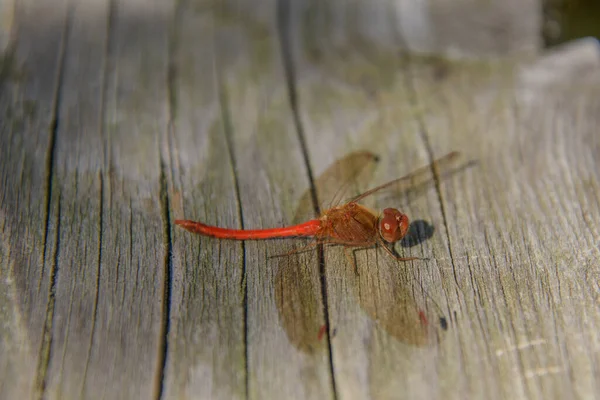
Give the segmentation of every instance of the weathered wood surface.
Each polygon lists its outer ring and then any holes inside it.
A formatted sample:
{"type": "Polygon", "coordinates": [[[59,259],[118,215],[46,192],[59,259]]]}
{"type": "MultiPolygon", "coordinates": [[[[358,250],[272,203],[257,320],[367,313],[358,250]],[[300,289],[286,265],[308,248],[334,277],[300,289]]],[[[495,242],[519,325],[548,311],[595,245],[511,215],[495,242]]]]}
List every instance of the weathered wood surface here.
{"type": "Polygon", "coordinates": [[[600,267],[599,254],[600,58],[596,43],[583,42],[540,59],[458,63],[394,54],[359,42],[340,48],[326,41],[315,47],[297,40],[302,20],[293,6],[278,8],[275,1],[252,9],[247,1],[232,9],[222,2],[108,1],[20,1],[14,8],[9,42],[0,69],[0,390],[3,398],[519,398],[589,398],[598,396],[600,267]],[[238,243],[195,236],[174,227],[173,219],[185,217],[229,227],[266,227],[292,223],[298,203],[313,184],[320,204],[329,199],[317,179],[330,164],[356,150],[368,150],[380,156],[369,183],[374,185],[399,176],[457,148],[478,163],[419,195],[388,197],[376,206],[396,206],[433,226],[432,237],[398,251],[430,259],[398,265],[374,249],[356,252],[358,275],[351,269],[341,247],[326,247],[322,264],[316,254],[274,259],[302,240],[238,243]],[[418,325],[418,309],[426,313],[431,331],[424,346],[411,343],[399,309],[409,307],[418,325]],[[448,322],[447,331],[440,326],[439,314],[448,322]],[[321,325],[329,330],[319,339],[321,325]]]}

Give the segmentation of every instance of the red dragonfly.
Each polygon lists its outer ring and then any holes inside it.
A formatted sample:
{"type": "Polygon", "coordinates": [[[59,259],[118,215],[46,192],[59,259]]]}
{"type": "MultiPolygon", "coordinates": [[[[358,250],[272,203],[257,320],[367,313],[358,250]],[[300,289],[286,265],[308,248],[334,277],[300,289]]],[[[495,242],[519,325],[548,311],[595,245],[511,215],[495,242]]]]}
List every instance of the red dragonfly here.
{"type": "MultiPolygon", "coordinates": [[[[374,193],[382,194],[384,188],[389,187],[396,197],[399,192],[419,192],[449,175],[466,167],[462,156],[455,152],[442,157],[428,166],[421,168],[402,178],[394,180],[355,197],[345,204],[322,212],[320,218],[299,224],[313,209],[312,193],[308,190],[300,196],[292,227],[258,230],[226,229],[192,221],[176,220],[177,224],[193,232],[218,238],[242,240],[265,239],[275,237],[312,236],[316,239],[307,246],[294,247],[287,254],[296,253],[299,257],[280,257],[275,268],[274,297],[281,324],[291,343],[300,350],[309,353],[323,348],[322,337],[329,331],[321,313],[323,305],[317,282],[319,273],[315,271],[315,254],[300,256],[301,251],[314,244],[337,243],[346,244],[346,256],[355,268],[353,272],[347,267],[337,271],[347,274],[343,284],[353,292],[360,307],[383,329],[402,343],[418,346],[423,346],[429,343],[431,333],[435,328],[429,325],[421,307],[417,303],[406,277],[391,264],[379,262],[377,268],[363,269],[359,275],[355,260],[349,251],[372,244],[387,243],[386,238],[399,240],[407,234],[408,217],[396,210],[391,213],[401,217],[387,226],[389,213],[380,216],[357,202],[374,193]],[[384,236],[380,233],[383,225],[384,236]]],[[[369,181],[377,162],[377,157],[372,153],[360,151],[348,155],[334,163],[315,180],[314,187],[320,199],[340,198],[349,192],[353,184],[360,185],[369,181]]],[[[331,315],[331,322],[343,329],[344,322],[331,315]]],[[[340,204],[334,200],[329,204],[340,204]]],[[[387,246],[382,246],[391,254],[387,246]]]]}
{"type": "Polygon", "coordinates": [[[254,240],[291,237],[315,237],[315,244],[337,244],[352,247],[369,247],[379,244],[393,257],[399,261],[407,261],[420,259],[416,257],[399,257],[387,246],[400,240],[406,236],[409,228],[409,219],[407,215],[394,208],[385,208],[382,213],[378,213],[358,203],[360,201],[384,188],[421,185],[431,181],[431,171],[439,179],[441,174],[455,171],[458,162],[462,160],[461,154],[457,152],[452,152],[434,161],[431,165],[419,169],[401,178],[396,179],[371,189],[355,197],[345,204],[330,208],[322,212],[319,218],[295,225],[277,228],[248,230],[223,228],[204,224],[200,222],[188,220],[176,220],[174,223],[191,232],[221,239],[244,240],[254,240]]]}

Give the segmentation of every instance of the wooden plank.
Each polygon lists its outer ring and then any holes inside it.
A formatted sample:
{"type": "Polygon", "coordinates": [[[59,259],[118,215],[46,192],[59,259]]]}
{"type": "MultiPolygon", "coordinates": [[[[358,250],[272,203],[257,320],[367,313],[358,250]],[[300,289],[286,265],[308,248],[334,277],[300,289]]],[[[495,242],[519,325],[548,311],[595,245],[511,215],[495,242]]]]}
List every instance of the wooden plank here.
{"type": "MultiPolygon", "coordinates": [[[[540,0],[492,0],[483,2],[478,0],[460,1],[436,0],[423,1],[411,0],[396,0],[356,1],[336,0],[326,1],[311,0],[307,1],[287,1],[282,3],[282,8],[290,7],[291,18],[290,25],[299,46],[310,51],[313,56],[319,57],[323,51],[334,51],[351,52],[359,48],[375,48],[395,53],[399,50],[449,57],[485,57],[526,55],[530,56],[539,53],[542,47],[540,34],[542,22],[542,5],[540,0]]],[[[240,1],[250,16],[260,15],[252,1],[240,1]]]]}
{"type": "MultiPolygon", "coordinates": [[[[246,397],[246,372],[244,251],[241,243],[200,238],[174,226],[173,231],[173,283],[168,362],[165,379],[165,398],[233,399],[246,397]]],[[[193,218],[225,226],[238,226],[240,222],[238,197],[236,191],[236,171],[233,167],[226,129],[227,117],[222,111],[216,72],[214,16],[202,9],[196,9],[193,3],[185,1],[178,4],[172,34],[172,62],[170,79],[171,103],[173,118],[167,142],[162,145],[164,160],[169,160],[169,173],[167,177],[170,192],[171,216],[175,218],[193,218]]]]}
{"type": "MultiPolygon", "coordinates": [[[[252,22],[240,8],[224,6],[222,2],[205,2],[195,6],[184,2],[178,12],[175,80],[177,113],[168,152],[172,157],[174,201],[173,206],[175,217],[183,217],[231,227],[258,227],[277,226],[291,222],[298,197],[309,185],[302,153],[289,107],[287,87],[276,34],[275,3],[269,3],[270,15],[266,24],[252,22]],[[193,50],[183,46],[193,39],[193,50]]],[[[177,228],[174,232],[174,272],[182,279],[174,286],[171,342],[166,394],[170,397],[203,398],[328,398],[332,396],[328,355],[327,351],[313,351],[315,346],[323,347],[324,343],[317,340],[318,330],[323,321],[317,258],[295,270],[270,257],[290,250],[289,245],[282,241],[235,243],[194,236],[177,228]],[[300,273],[313,283],[306,292],[298,293],[283,270],[300,273]],[[301,309],[310,314],[311,324],[305,327],[289,326],[289,310],[301,309]]]]}
{"type": "Polygon", "coordinates": [[[111,41],[108,47],[104,123],[106,154],[103,197],[103,212],[102,249],[98,292],[99,297],[94,339],[90,353],[86,394],[102,393],[106,398],[137,398],[158,397],[162,389],[166,337],[169,288],[167,217],[167,205],[165,198],[164,172],[160,159],[160,140],[166,133],[169,116],[167,83],[168,59],[168,26],[172,18],[172,4],[166,1],[118,1],[110,13],[111,41]]]}
{"type": "Polygon", "coordinates": [[[513,62],[457,63],[397,56],[358,44],[347,53],[324,43],[320,60],[294,37],[294,21],[273,2],[250,3],[192,2],[134,2],[100,0],[75,4],[20,1],[15,20],[15,47],[4,56],[0,76],[0,328],[0,391],[8,398],[34,397],[297,398],[589,398],[600,392],[595,379],[598,369],[598,219],[600,215],[597,167],[600,78],[596,45],[576,45],[528,66],[513,62]],[[403,174],[451,150],[460,149],[479,164],[434,185],[422,195],[392,193],[367,205],[400,207],[425,230],[396,246],[401,255],[426,256],[429,260],[399,264],[373,249],[356,252],[356,273],[339,247],[326,247],[323,269],[317,253],[271,258],[307,242],[302,240],[235,243],[194,236],[169,225],[171,219],[185,217],[231,227],[269,227],[293,223],[298,202],[311,198],[311,178],[322,206],[344,182],[329,182],[323,191],[319,177],[337,159],[366,148],[381,158],[372,178],[363,177],[349,189],[362,190],[403,174]]]}
{"type": "MultiPolygon", "coordinates": [[[[432,325],[434,333],[443,336],[437,320],[441,315],[434,304],[440,304],[448,320],[447,310],[458,301],[447,286],[448,273],[432,268],[429,262],[419,261],[399,264],[390,260],[386,253],[375,249],[363,250],[356,253],[358,277],[340,248],[331,247],[326,250],[327,293],[330,321],[330,333],[337,391],[339,398],[434,398],[451,391],[454,380],[438,376],[436,364],[442,349],[434,345],[419,347],[414,340],[420,321],[419,312],[423,311],[432,325]],[[442,295],[451,292],[447,299],[442,295]]],[[[312,168],[317,174],[334,161],[350,151],[366,149],[380,155],[380,162],[370,181],[359,183],[359,192],[398,177],[428,163],[428,154],[415,116],[419,114],[406,87],[405,64],[384,54],[372,51],[369,58],[358,52],[349,58],[341,58],[335,52],[314,64],[309,54],[300,53],[296,62],[300,71],[298,85],[302,119],[306,134],[312,168]]],[[[435,191],[430,190],[422,197],[402,196],[367,199],[367,204],[378,208],[397,207],[414,219],[433,224],[435,231],[433,237],[417,246],[407,247],[395,246],[402,256],[449,257],[443,235],[439,235],[439,225],[443,218],[435,191]]],[[[446,148],[435,153],[440,156],[453,148],[446,148]]]]}
{"type": "MultiPolygon", "coordinates": [[[[2,243],[0,247],[0,294],[2,309],[0,320],[0,391],[8,398],[34,398],[41,394],[44,370],[48,359],[48,337],[47,316],[52,310],[48,301],[51,294],[51,282],[55,264],[56,238],[48,219],[54,136],[53,127],[66,16],[66,3],[62,1],[41,4],[34,1],[21,1],[15,14],[10,34],[13,40],[2,55],[0,71],[0,185],[0,225],[2,229],[2,243]]],[[[3,2],[3,7],[11,7],[10,2],[3,2]]]]}
{"type": "MultiPolygon", "coordinates": [[[[552,276],[552,269],[538,264],[545,249],[551,249],[559,234],[548,235],[540,220],[551,224],[551,206],[535,212],[525,206],[516,219],[512,207],[519,202],[519,192],[496,189],[520,180],[523,186],[547,175],[532,165],[528,177],[507,174],[498,164],[484,168],[482,173],[472,168],[460,180],[441,183],[453,189],[441,193],[442,208],[435,192],[407,206],[408,213],[433,222],[435,234],[422,248],[432,261],[423,266],[412,266],[425,291],[444,309],[446,319],[457,317],[439,344],[427,349],[415,349],[397,339],[385,318],[386,309],[379,309],[379,316],[365,302],[365,298],[393,299],[401,285],[411,285],[415,294],[421,290],[407,271],[404,279],[396,277],[386,261],[367,251],[359,268],[368,276],[355,278],[342,267],[348,263],[334,249],[326,260],[330,323],[336,334],[331,343],[338,396],[346,398],[384,398],[402,392],[407,398],[422,397],[548,398],[554,392],[568,398],[576,393],[596,393],[591,382],[597,359],[564,360],[564,338],[579,336],[547,316],[561,305],[544,306],[548,276],[537,276],[538,268],[552,276]],[[584,374],[579,384],[564,375],[571,367],[584,374]],[[481,187],[487,188],[487,203],[501,201],[504,208],[481,203],[481,187]],[[528,294],[529,308],[518,302],[532,287],[541,289],[528,294]],[[497,241],[504,242],[503,256],[494,255],[498,249],[490,246],[497,241]],[[516,238],[528,244],[511,248],[513,230],[516,238]],[[495,210],[487,223],[485,212],[495,210]],[[477,173],[487,178],[474,182],[477,173]],[[533,356],[514,356],[531,351],[533,356]],[[554,380],[551,390],[544,382],[554,380]],[[475,214],[466,222],[465,213],[475,214]],[[523,265],[530,273],[518,272],[523,265]],[[537,232],[528,226],[535,221],[537,232]],[[505,229],[506,221],[515,221],[505,229]]],[[[381,168],[388,168],[373,178],[380,183],[397,175],[400,163],[404,172],[421,160],[458,148],[482,163],[489,159],[523,167],[521,159],[535,153],[536,137],[525,150],[517,133],[507,140],[506,129],[521,133],[532,128],[534,113],[507,124],[502,115],[518,114],[521,104],[512,101],[523,83],[514,81],[515,69],[511,63],[460,65],[411,59],[404,65],[371,50],[368,57],[337,58],[334,52],[317,63],[301,52],[298,57],[300,106],[313,170],[318,171],[350,149],[368,149],[382,155],[381,168]],[[492,125],[496,135],[488,134],[492,125]]],[[[589,60],[566,68],[571,77],[559,76],[549,90],[557,95],[568,85],[579,82],[567,95],[577,104],[559,116],[576,112],[580,126],[569,132],[594,149],[589,129],[597,104],[589,101],[598,93],[581,82],[597,82],[597,61],[589,47],[582,55],[564,54],[561,60],[589,60]]],[[[570,304],[569,311],[581,316],[576,329],[597,323],[591,305],[595,295],[588,295],[585,303],[570,304]]],[[[596,213],[587,209],[569,224],[571,230],[590,232],[588,213],[596,213]]],[[[582,247],[580,256],[566,256],[572,263],[583,258],[592,272],[599,267],[590,260],[593,247],[582,247]]],[[[580,339],[570,339],[567,345],[571,351],[590,344],[592,327],[580,339]]],[[[561,276],[552,286],[580,286],[574,278],[561,276]]],[[[532,82],[532,90],[518,92],[522,99],[541,89],[532,82]]],[[[581,195],[564,201],[572,205],[582,203],[581,195]]],[[[553,257],[565,261],[566,246],[553,257]]],[[[562,321],[573,318],[567,311],[559,313],[562,321]]],[[[533,97],[543,108],[542,92],[533,97]]],[[[555,143],[565,130],[545,142],[555,143]]],[[[583,243],[594,243],[592,232],[583,243]]],[[[594,169],[591,154],[586,169],[594,169]]],[[[561,193],[568,188],[560,188],[545,192],[561,193]]],[[[541,188],[532,197],[544,198],[541,188]]],[[[587,186],[590,198],[596,190],[587,186]]],[[[595,293],[591,285],[584,291],[595,293]]],[[[560,176],[557,164],[554,174],[560,176]]],[[[560,154],[553,159],[564,160],[560,154]]]]}
{"type": "Polygon", "coordinates": [[[14,36],[14,31],[16,19],[16,8],[14,0],[9,0],[0,3],[0,54],[2,54],[9,49],[9,47],[13,44],[14,36]]]}
{"type": "Polygon", "coordinates": [[[166,276],[168,248],[165,213],[166,205],[162,197],[159,138],[165,134],[168,119],[167,72],[167,25],[171,17],[169,5],[161,1],[115,2],[100,1],[82,3],[73,8],[67,42],[56,149],[51,216],[58,238],[55,302],[52,318],[51,347],[44,397],[57,399],[82,397],[133,398],[157,397],[161,389],[165,339],[164,303],[168,285],[166,276]]]}
{"type": "Polygon", "coordinates": [[[107,39],[108,2],[96,2],[94,7],[76,6],[69,14],[59,100],[53,164],[52,195],[50,202],[50,218],[53,234],[57,236],[56,262],[49,335],[49,358],[44,373],[44,398],[73,398],[83,396],[85,392],[90,355],[94,337],[99,297],[98,286],[100,266],[103,210],[102,195],[105,156],[104,137],[102,130],[104,82],[107,39]],[[96,14],[91,16],[92,8],[96,14]]]}
{"type": "MultiPolygon", "coordinates": [[[[416,44],[408,48],[419,53],[424,49],[427,53],[440,54],[452,57],[459,56],[475,57],[488,56],[530,56],[540,54],[543,44],[540,33],[542,25],[542,0],[527,0],[493,1],[481,2],[477,0],[469,1],[432,1],[427,5],[428,21],[427,27],[433,34],[433,39],[423,45],[417,41],[420,37],[411,41],[416,44]]],[[[417,6],[407,10],[399,9],[398,25],[407,27],[401,30],[410,42],[411,27],[419,25],[410,25],[411,14],[417,6]]]]}
{"type": "MultiPolygon", "coordinates": [[[[435,83],[436,97],[425,98],[419,95],[434,90],[430,72],[420,64],[412,72],[419,104],[431,111],[422,115],[425,131],[434,153],[449,146],[462,149],[479,160],[479,164],[461,179],[442,186],[441,194],[452,260],[437,260],[440,269],[453,269],[464,300],[459,310],[453,346],[460,347],[462,377],[460,391],[485,396],[495,393],[502,398],[593,398],[599,391],[595,378],[598,369],[597,312],[598,240],[596,218],[599,212],[596,159],[598,146],[598,95],[600,88],[598,46],[593,57],[588,43],[579,47],[579,51],[565,51],[559,63],[555,54],[528,68],[538,73],[521,72],[513,77],[478,69],[452,69],[443,81],[435,83]],[[540,70],[548,70],[547,65],[557,66],[544,75],[555,77],[540,86],[540,70]]],[[[441,357],[438,370],[455,372],[458,366],[449,358],[441,357]]]]}

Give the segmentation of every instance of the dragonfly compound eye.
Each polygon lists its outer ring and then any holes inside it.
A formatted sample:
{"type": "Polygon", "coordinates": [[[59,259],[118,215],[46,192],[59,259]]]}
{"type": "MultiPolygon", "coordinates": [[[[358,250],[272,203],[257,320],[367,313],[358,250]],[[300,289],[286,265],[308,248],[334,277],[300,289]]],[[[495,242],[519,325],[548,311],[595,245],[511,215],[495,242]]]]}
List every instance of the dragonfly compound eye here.
{"type": "Polygon", "coordinates": [[[383,211],[383,214],[380,220],[380,234],[385,241],[391,243],[395,242],[403,238],[407,234],[409,223],[408,217],[397,210],[392,208],[388,208],[383,211]]]}

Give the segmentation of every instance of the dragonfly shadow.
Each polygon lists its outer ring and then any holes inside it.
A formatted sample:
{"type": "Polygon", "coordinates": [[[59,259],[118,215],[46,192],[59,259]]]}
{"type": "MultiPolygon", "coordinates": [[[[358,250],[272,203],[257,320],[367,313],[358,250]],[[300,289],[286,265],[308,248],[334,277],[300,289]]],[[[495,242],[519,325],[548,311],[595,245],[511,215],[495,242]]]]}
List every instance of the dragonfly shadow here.
{"type": "MultiPolygon", "coordinates": [[[[314,354],[327,349],[327,340],[322,340],[326,327],[322,290],[323,254],[316,245],[318,241],[309,241],[299,240],[293,243],[287,240],[280,247],[281,251],[271,258],[276,262],[275,283],[275,302],[280,322],[292,346],[305,353],[314,354]]],[[[339,160],[322,173],[314,184],[318,196],[317,202],[327,208],[335,206],[348,190],[354,191],[362,180],[369,181],[379,157],[367,151],[358,151],[350,154],[339,160]],[[340,189],[340,182],[344,183],[340,189]]],[[[306,221],[306,217],[314,217],[313,193],[307,189],[300,198],[292,223],[296,224],[306,221]]]]}
{"type": "Polygon", "coordinates": [[[405,237],[400,241],[400,245],[404,248],[408,248],[416,246],[429,239],[432,237],[435,231],[435,227],[431,224],[426,221],[422,220],[415,220],[410,224],[409,229],[405,237]]]}

